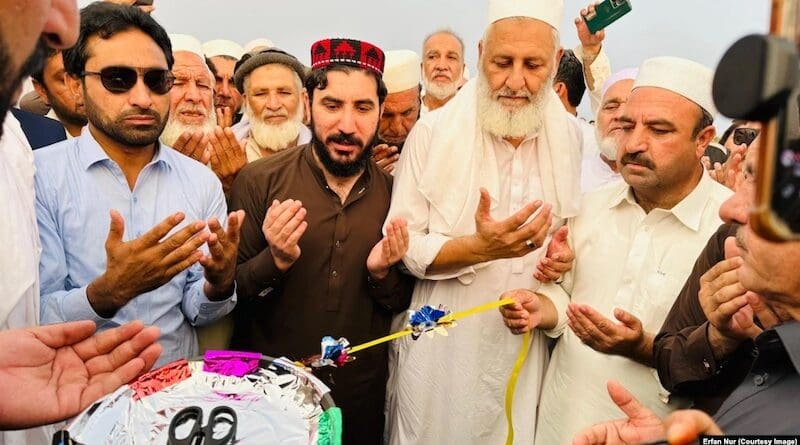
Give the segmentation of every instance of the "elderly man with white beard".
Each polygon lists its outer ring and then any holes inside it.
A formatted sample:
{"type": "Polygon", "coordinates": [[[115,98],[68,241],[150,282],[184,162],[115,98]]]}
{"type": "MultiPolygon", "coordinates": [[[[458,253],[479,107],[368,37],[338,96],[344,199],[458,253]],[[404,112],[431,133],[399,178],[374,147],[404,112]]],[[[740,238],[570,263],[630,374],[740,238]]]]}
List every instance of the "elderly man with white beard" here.
{"type": "MultiPolygon", "coordinates": [[[[560,54],[557,26],[561,23],[564,2],[548,0],[490,0],[488,27],[479,45],[479,76],[468,82],[445,109],[423,116],[411,131],[399,162],[388,220],[399,217],[408,220],[409,250],[403,260],[409,271],[418,278],[410,308],[443,304],[455,312],[482,304],[520,289],[539,290],[560,285],[542,283],[534,274],[547,249],[541,248],[564,220],[578,214],[580,199],[579,181],[581,132],[551,87],[560,54]]],[[[490,444],[503,443],[509,433],[503,407],[508,378],[523,344],[522,338],[510,335],[497,311],[487,311],[459,321],[447,339],[399,340],[393,343],[396,355],[387,395],[390,444],[429,444],[433,443],[490,444]]],[[[535,433],[534,418],[547,359],[547,334],[564,325],[567,297],[540,300],[556,316],[543,320],[534,333],[516,384],[512,413],[514,444],[532,443],[535,433]]]]}
{"type": "Polygon", "coordinates": [[[234,77],[235,86],[242,92],[246,104],[245,112],[249,129],[243,137],[248,163],[284,150],[308,143],[311,138],[311,132],[303,123],[308,102],[308,96],[303,85],[305,77],[305,67],[293,56],[277,48],[269,48],[258,52],[245,54],[237,65],[234,77]]]}
{"type": "Polygon", "coordinates": [[[454,97],[463,83],[465,66],[464,61],[464,43],[460,36],[448,29],[440,29],[428,35],[423,42],[422,55],[423,59],[421,64],[424,93],[422,100],[420,112],[424,114],[444,106],[448,101],[454,97]]]}
{"type": "Polygon", "coordinates": [[[638,72],[638,68],[628,68],[615,73],[605,81],[602,90],[599,109],[596,116],[595,130],[598,152],[585,155],[582,161],[581,180],[581,189],[586,193],[622,179],[616,161],[618,144],[616,139],[621,128],[618,120],[630,95],[634,80],[638,72]]]}
{"type": "Polygon", "coordinates": [[[237,173],[246,164],[244,152],[231,129],[223,129],[217,126],[218,111],[214,107],[214,79],[205,59],[200,42],[192,36],[180,34],[169,34],[175,61],[172,72],[175,77],[174,85],[170,92],[170,109],[169,118],[160,138],[161,142],[202,163],[210,166],[222,183],[224,192],[228,192],[237,173]]]}

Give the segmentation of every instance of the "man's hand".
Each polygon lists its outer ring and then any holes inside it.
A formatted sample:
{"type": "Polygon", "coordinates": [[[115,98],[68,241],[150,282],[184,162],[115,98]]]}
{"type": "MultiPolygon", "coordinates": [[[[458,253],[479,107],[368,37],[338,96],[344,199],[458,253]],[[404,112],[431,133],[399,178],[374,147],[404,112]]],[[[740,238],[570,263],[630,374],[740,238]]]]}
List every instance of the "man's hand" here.
{"type": "Polygon", "coordinates": [[[575,256],[567,241],[568,235],[568,226],[563,226],[554,233],[547,250],[545,257],[542,258],[537,265],[537,270],[533,275],[539,282],[546,283],[559,280],[563,274],[571,270],[575,256]]]}
{"type": "Polygon", "coordinates": [[[574,19],[575,24],[579,40],[583,49],[585,56],[591,57],[592,62],[596,58],[600,51],[605,37],[605,30],[600,30],[594,34],[590,32],[584,19],[586,16],[595,12],[595,5],[593,4],[580,11],[580,16],[574,19]]]}
{"type": "Polygon", "coordinates": [[[161,346],[155,343],[159,335],[158,327],[145,328],[141,322],[132,322],[93,336],[96,324],[91,321],[79,321],[15,330],[0,331],[0,392],[3,396],[0,405],[0,429],[17,429],[52,423],[75,416],[99,398],[111,392],[151,368],[161,353],[161,346]]]}
{"type": "MultiPolygon", "coordinates": [[[[136,2],[136,0],[104,0],[107,2],[127,6],[133,6],[136,2]]],[[[150,14],[155,10],[155,6],[151,5],[138,5],[137,7],[146,13],[150,14]]]]}
{"type": "Polygon", "coordinates": [[[701,162],[712,178],[723,185],[735,191],[737,188],[745,154],[747,150],[747,145],[741,144],[731,150],[727,159],[724,164],[716,163],[712,166],[709,158],[706,156],[701,157],[701,162]]]}
{"type": "Polygon", "coordinates": [[[516,289],[504,293],[499,299],[512,298],[515,302],[512,304],[499,307],[504,323],[512,333],[519,335],[531,331],[536,328],[551,329],[557,324],[557,315],[555,312],[555,307],[549,299],[532,291],[525,289],[516,289]]]}
{"type": "Polygon", "coordinates": [[[526,205],[519,211],[505,220],[497,221],[490,215],[491,199],[486,189],[480,188],[480,199],[475,217],[476,225],[476,233],[474,237],[477,242],[479,251],[485,256],[486,261],[504,258],[522,257],[542,246],[551,225],[551,208],[549,204],[542,205],[540,200],[526,205]],[[542,206],[541,212],[529,222],[525,223],[533,213],[542,206]]]}
{"type": "Polygon", "coordinates": [[[672,413],[666,418],[664,422],[667,440],[670,445],[688,445],[696,441],[700,435],[724,435],[719,427],[708,414],[698,410],[680,410],[672,413]]]}
{"type": "Polygon", "coordinates": [[[213,218],[208,221],[208,227],[211,232],[207,242],[209,254],[198,260],[204,268],[206,281],[205,292],[209,300],[222,300],[228,298],[233,292],[236,268],[236,262],[240,237],[240,230],[246,213],[242,210],[228,214],[227,228],[225,231],[217,219],[213,218]]]}
{"type": "Polygon", "coordinates": [[[607,383],[608,393],[616,405],[623,411],[627,418],[595,425],[580,432],[573,439],[572,445],[636,445],[655,441],[664,437],[665,431],[664,424],[655,413],[645,407],[627,390],[621,384],[612,380],[607,383]]]}
{"type": "Polygon", "coordinates": [[[282,272],[287,271],[302,254],[298,243],[309,224],[305,221],[306,211],[301,202],[290,199],[282,202],[274,200],[267,212],[262,227],[262,231],[269,246],[276,267],[282,272]]]}
{"type": "Polygon", "coordinates": [[[372,157],[378,166],[389,174],[393,173],[395,168],[395,164],[399,159],[398,147],[390,146],[386,144],[380,144],[373,147],[372,157]]]}
{"type": "Polygon", "coordinates": [[[187,156],[192,158],[205,165],[210,161],[211,154],[209,148],[209,138],[203,131],[186,131],[178,137],[173,146],[174,149],[187,156]]]}
{"type": "Polygon", "coordinates": [[[184,220],[185,215],[179,212],[172,215],[138,238],[124,242],[124,219],[115,209],[110,211],[111,220],[108,236],[105,244],[107,259],[106,272],[88,285],[87,296],[92,307],[99,316],[106,318],[110,318],[129,301],[141,294],[155,289],[170,281],[173,277],[197,262],[204,256],[198,249],[209,239],[209,233],[203,231],[206,226],[204,221],[195,221],[165,239],[168,233],[184,220]]]}
{"type": "Polygon", "coordinates": [[[209,138],[210,144],[210,154],[211,168],[220,180],[222,184],[223,191],[227,194],[231,188],[237,174],[247,163],[247,159],[245,150],[241,143],[237,140],[233,132],[230,128],[225,128],[217,127],[214,132],[210,134],[209,138]]]}
{"type": "Polygon", "coordinates": [[[223,129],[232,127],[234,118],[233,113],[230,107],[219,107],[215,109],[217,120],[217,125],[223,129]]]}
{"type": "Polygon", "coordinates": [[[567,308],[568,325],[584,344],[599,352],[623,356],[640,361],[652,362],[652,338],[644,332],[641,321],[633,315],[619,308],[614,310],[614,317],[622,323],[614,323],[589,306],[572,303],[567,308]]]}
{"type": "Polygon", "coordinates": [[[370,274],[374,279],[380,280],[386,277],[391,267],[402,259],[405,255],[408,249],[409,243],[409,238],[406,221],[402,218],[393,218],[386,227],[387,234],[374,246],[367,259],[367,267],[370,274]]]}
{"type": "Polygon", "coordinates": [[[716,264],[703,275],[700,280],[700,289],[698,293],[699,302],[709,322],[708,331],[708,337],[711,348],[718,359],[725,357],[736,349],[742,341],[758,336],[763,330],[754,322],[754,307],[749,304],[751,300],[769,322],[774,316],[766,305],[761,305],[759,297],[743,287],[738,278],[738,270],[742,263],[739,250],[736,245],[734,237],[730,237],[725,240],[725,255],[726,259],[716,264]]]}

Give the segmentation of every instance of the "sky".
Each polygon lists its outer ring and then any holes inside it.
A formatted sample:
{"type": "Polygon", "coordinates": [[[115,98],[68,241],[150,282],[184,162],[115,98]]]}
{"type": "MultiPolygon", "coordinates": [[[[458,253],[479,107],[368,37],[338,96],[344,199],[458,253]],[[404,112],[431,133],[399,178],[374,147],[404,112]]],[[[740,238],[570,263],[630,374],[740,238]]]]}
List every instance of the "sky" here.
{"type": "MultiPolygon", "coordinates": [[[[230,39],[242,44],[259,37],[270,38],[278,47],[295,55],[304,63],[309,64],[309,48],[314,41],[329,37],[347,37],[367,40],[384,49],[412,49],[419,53],[422,41],[429,32],[444,27],[450,28],[462,36],[467,47],[465,61],[474,75],[477,58],[477,44],[485,29],[488,4],[486,0],[344,0],[335,1],[315,0],[155,0],[154,17],[171,33],[191,34],[203,41],[220,38],[230,39]]],[[[727,48],[739,38],[752,33],[764,33],[768,30],[770,0],[632,0],[633,11],[608,27],[604,47],[611,61],[612,71],[639,65],[645,58],[668,55],[689,58],[714,69],[727,48]]],[[[589,2],[584,0],[564,0],[564,16],[560,30],[562,45],[572,49],[578,42],[573,20],[589,2]]],[[[591,117],[586,97],[578,111],[582,117],[591,117]]],[[[78,0],[81,7],[92,2],[88,0],[78,0]]]]}

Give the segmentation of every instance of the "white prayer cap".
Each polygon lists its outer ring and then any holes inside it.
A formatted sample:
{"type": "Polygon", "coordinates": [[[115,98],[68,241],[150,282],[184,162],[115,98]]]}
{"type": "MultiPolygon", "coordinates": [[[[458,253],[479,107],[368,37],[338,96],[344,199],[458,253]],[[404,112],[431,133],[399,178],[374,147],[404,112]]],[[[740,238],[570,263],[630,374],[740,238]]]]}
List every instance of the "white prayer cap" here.
{"type": "Polygon", "coordinates": [[[562,20],[563,12],[563,0],[489,0],[489,4],[488,25],[502,19],[514,17],[526,17],[536,19],[545,22],[555,29],[559,29],[562,20]]]}
{"type": "Polygon", "coordinates": [[[604,82],[602,89],[601,96],[601,100],[612,86],[618,82],[625,80],[635,80],[637,76],[638,72],[638,68],[626,68],[613,74],[604,82]]]}
{"type": "Polygon", "coordinates": [[[244,45],[244,53],[248,53],[258,48],[271,48],[275,46],[271,40],[264,38],[258,38],[251,41],[244,45]]]}
{"type": "Polygon", "coordinates": [[[182,34],[169,34],[173,52],[178,52],[182,51],[194,53],[204,60],[205,58],[201,42],[196,38],[190,35],[182,34]]]}
{"type": "Polygon", "coordinates": [[[657,87],[669,90],[682,96],[696,103],[713,117],[716,112],[712,96],[713,71],[706,66],[690,60],[674,57],[656,57],[644,61],[634,82],[633,89],[640,87],[657,87]]]}
{"type": "Polygon", "coordinates": [[[387,88],[389,94],[405,91],[419,86],[421,80],[420,67],[421,60],[415,51],[405,50],[391,50],[385,52],[385,64],[383,76],[383,80],[387,88]]]}
{"type": "Polygon", "coordinates": [[[239,60],[245,52],[241,46],[235,42],[223,39],[218,39],[209,41],[203,44],[203,50],[207,58],[210,58],[220,56],[227,56],[239,60]]]}

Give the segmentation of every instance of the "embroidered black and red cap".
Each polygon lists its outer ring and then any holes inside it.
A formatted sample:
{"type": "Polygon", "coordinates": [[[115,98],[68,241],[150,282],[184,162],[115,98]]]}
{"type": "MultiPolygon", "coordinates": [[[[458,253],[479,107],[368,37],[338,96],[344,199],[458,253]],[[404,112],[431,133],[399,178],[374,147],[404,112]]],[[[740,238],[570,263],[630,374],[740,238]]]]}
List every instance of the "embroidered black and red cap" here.
{"type": "Polygon", "coordinates": [[[370,70],[382,77],[385,61],[385,54],[380,48],[368,42],[351,39],[335,38],[317,41],[311,47],[311,66],[312,70],[320,69],[332,64],[344,64],[351,65],[370,70]]]}

